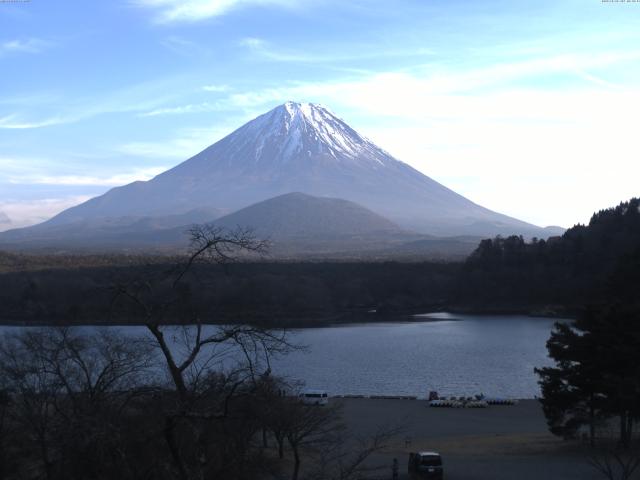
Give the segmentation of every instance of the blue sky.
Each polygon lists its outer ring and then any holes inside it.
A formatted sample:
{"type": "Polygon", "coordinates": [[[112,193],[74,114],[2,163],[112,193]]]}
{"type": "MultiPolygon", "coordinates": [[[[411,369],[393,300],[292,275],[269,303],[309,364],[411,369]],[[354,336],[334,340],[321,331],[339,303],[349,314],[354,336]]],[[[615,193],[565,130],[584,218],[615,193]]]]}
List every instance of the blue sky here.
{"type": "Polygon", "coordinates": [[[540,225],[585,223],[592,212],[639,194],[638,117],[640,110],[640,3],[593,0],[514,1],[234,0],[111,0],[107,2],[33,0],[23,3],[0,3],[0,207],[17,226],[38,222],[67,207],[119,185],[151,177],[191,156],[257,115],[287,100],[320,102],[393,155],[484,206],[540,225]]]}

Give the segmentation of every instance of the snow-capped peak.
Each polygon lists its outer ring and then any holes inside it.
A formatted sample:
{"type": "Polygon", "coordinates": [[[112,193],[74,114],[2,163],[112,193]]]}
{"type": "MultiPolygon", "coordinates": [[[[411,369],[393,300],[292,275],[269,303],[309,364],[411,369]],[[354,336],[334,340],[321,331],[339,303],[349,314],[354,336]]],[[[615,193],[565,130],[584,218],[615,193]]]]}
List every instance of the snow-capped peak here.
{"type": "Polygon", "coordinates": [[[319,104],[288,101],[250,122],[242,128],[242,137],[246,139],[248,132],[255,151],[255,160],[260,161],[267,152],[271,160],[276,160],[280,163],[287,163],[296,158],[307,158],[319,155],[332,157],[337,160],[342,161],[366,158],[379,165],[384,163],[382,158],[388,155],[354,130],[325,107],[319,104]]]}
{"type": "Polygon", "coordinates": [[[367,141],[359,135],[323,106],[317,104],[288,102],[283,105],[288,117],[285,121],[285,127],[292,135],[292,139],[298,139],[297,144],[288,146],[296,151],[303,146],[299,141],[305,137],[321,149],[326,148],[328,153],[334,156],[339,154],[353,157],[359,154],[363,146],[367,141]]]}

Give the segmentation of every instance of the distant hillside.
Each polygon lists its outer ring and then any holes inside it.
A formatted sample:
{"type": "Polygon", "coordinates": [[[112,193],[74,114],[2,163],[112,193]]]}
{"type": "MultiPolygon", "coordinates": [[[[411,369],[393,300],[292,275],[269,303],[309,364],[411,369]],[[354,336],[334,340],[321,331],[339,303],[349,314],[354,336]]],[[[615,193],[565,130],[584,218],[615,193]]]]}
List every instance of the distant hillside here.
{"type": "Polygon", "coordinates": [[[99,217],[91,219],[79,220],[63,225],[42,224],[31,227],[11,230],[0,234],[0,248],[15,250],[31,250],[35,249],[80,251],[78,252],[110,250],[115,252],[152,247],[167,250],[183,249],[188,243],[188,237],[185,232],[190,225],[212,222],[224,212],[211,208],[200,208],[181,214],[152,217],[137,217],[133,216],[113,217],[99,217]]]}
{"type": "Polygon", "coordinates": [[[4,212],[0,211],[0,225],[6,225],[11,224],[11,220],[10,219],[4,212]]]}
{"type": "Polygon", "coordinates": [[[269,257],[285,259],[335,259],[368,260],[383,259],[422,260],[426,258],[461,259],[470,254],[480,241],[479,237],[457,238],[433,237],[403,230],[394,223],[378,214],[353,202],[341,199],[316,197],[300,193],[290,193],[260,202],[223,217],[215,209],[197,209],[184,214],[159,217],[110,217],[81,220],[61,225],[47,223],[26,229],[17,229],[0,234],[0,249],[15,251],[38,251],[42,253],[126,253],[136,255],[143,253],[155,253],[171,254],[184,252],[189,244],[189,229],[195,224],[211,223],[230,229],[239,227],[252,229],[258,238],[270,240],[269,257]]]}
{"type": "Polygon", "coordinates": [[[341,199],[316,197],[301,193],[290,193],[260,202],[218,219],[214,224],[232,228],[239,226],[253,228],[258,236],[267,236],[275,238],[306,237],[330,237],[369,234],[395,234],[403,232],[395,223],[353,202],[341,199]]]}
{"type": "Polygon", "coordinates": [[[533,304],[546,305],[570,305],[577,306],[615,295],[610,288],[611,277],[623,268],[640,270],[640,199],[634,198],[615,207],[597,212],[592,217],[588,225],[576,225],[561,236],[527,243],[520,237],[497,238],[490,240],[483,240],[466,262],[463,276],[465,280],[460,284],[461,296],[468,301],[507,308],[511,305],[533,304]]]}
{"type": "Polygon", "coordinates": [[[258,203],[216,220],[213,224],[232,229],[237,227],[252,228],[258,238],[267,238],[272,242],[269,251],[271,257],[296,259],[303,258],[312,260],[327,259],[373,260],[378,259],[421,260],[425,258],[459,260],[470,254],[480,241],[480,237],[434,237],[404,230],[389,220],[356,203],[342,199],[317,197],[300,193],[289,193],[258,203]]]}

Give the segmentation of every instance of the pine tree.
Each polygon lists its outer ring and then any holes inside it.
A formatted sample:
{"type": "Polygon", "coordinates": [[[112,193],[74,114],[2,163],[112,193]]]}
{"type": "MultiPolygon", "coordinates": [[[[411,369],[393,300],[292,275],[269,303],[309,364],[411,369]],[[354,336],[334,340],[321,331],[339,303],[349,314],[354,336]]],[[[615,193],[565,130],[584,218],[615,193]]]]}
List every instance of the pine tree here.
{"type": "Polygon", "coordinates": [[[631,439],[633,422],[640,417],[640,316],[637,310],[624,304],[617,303],[609,306],[588,308],[573,324],[557,323],[547,344],[550,357],[556,361],[555,367],[537,369],[543,396],[541,401],[551,432],[566,437],[574,436],[582,426],[589,425],[591,442],[595,435],[595,423],[600,418],[618,417],[620,422],[619,440],[622,447],[627,447],[631,439]]]}

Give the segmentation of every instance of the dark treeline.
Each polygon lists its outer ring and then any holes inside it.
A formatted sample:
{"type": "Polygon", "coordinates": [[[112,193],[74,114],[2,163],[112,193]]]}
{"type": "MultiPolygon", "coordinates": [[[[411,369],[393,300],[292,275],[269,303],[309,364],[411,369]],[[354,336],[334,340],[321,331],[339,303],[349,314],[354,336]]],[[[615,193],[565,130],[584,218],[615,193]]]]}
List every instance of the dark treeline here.
{"type": "Polygon", "coordinates": [[[39,271],[49,269],[74,270],[83,268],[96,267],[131,266],[138,266],[152,264],[165,264],[177,261],[178,256],[163,255],[159,254],[153,255],[139,253],[135,254],[124,254],[114,253],[92,254],[51,253],[47,251],[23,253],[0,251],[0,273],[31,271],[39,271]]]}
{"type": "MultiPolygon", "coordinates": [[[[354,316],[371,308],[391,312],[440,306],[445,302],[460,265],[440,263],[237,263],[229,265],[195,265],[193,276],[185,280],[180,294],[204,313],[203,317],[218,322],[248,321],[257,322],[312,322],[336,318],[352,311],[354,316]]],[[[142,280],[153,282],[158,289],[171,288],[167,273],[174,267],[165,263],[133,266],[91,267],[76,269],[51,269],[5,273],[0,276],[0,318],[6,323],[140,323],[135,313],[111,309],[114,286],[142,280]]],[[[163,320],[170,323],[178,321],[168,312],[163,320]]]]}
{"type": "MultiPolygon", "coordinates": [[[[617,262],[600,293],[589,300],[573,322],[557,322],[547,343],[550,357],[555,361],[555,366],[536,369],[543,396],[541,402],[551,433],[567,438],[582,436],[587,437],[592,447],[598,447],[589,462],[607,478],[633,478],[634,471],[640,466],[640,441],[637,430],[640,419],[640,297],[637,290],[640,285],[640,249],[617,262]],[[617,469],[621,472],[619,476],[613,474],[617,469]]],[[[628,215],[622,208],[620,214],[628,215]]]]}
{"type": "Polygon", "coordinates": [[[616,207],[595,213],[587,226],[578,225],[570,229],[561,237],[525,242],[522,237],[512,237],[484,240],[466,262],[456,285],[458,302],[468,308],[479,310],[487,309],[520,310],[528,308],[532,310],[550,308],[576,314],[584,304],[605,300],[611,293],[607,286],[612,274],[619,268],[640,268],[640,199],[633,199],[616,207]]]}
{"type": "MultiPolygon", "coordinates": [[[[225,265],[195,265],[196,276],[184,283],[181,293],[196,308],[206,310],[206,318],[219,322],[241,321],[312,325],[328,321],[362,320],[361,313],[375,308],[380,314],[439,309],[482,312],[542,313],[576,315],[584,304],[606,296],[607,282],[613,271],[623,265],[640,266],[640,200],[633,199],[614,208],[595,213],[588,226],[578,225],[568,230],[563,236],[528,242],[517,236],[484,240],[465,262],[381,262],[377,263],[321,262],[248,262],[225,265]]],[[[116,313],[110,308],[114,286],[142,280],[156,282],[160,290],[176,260],[165,257],[129,257],[109,256],[79,257],[77,266],[69,256],[36,258],[28,256],[1,255],[5,273],[0,274],[0,321],[7,323],[138,323],[136,316],[121,310],[116,313]]],[[[168,312],[165,322],[175,322],[168,312]]],[[[366,320],[374,320],[377,316],[369,315],[366,320]]]]}

